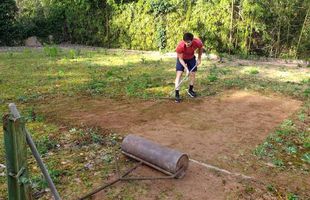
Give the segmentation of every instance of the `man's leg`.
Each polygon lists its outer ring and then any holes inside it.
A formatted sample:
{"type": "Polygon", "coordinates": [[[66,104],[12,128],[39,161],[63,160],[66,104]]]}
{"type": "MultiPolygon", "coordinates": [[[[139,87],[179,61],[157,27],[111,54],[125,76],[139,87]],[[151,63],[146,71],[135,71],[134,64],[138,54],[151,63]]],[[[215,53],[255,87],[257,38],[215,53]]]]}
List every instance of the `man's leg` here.
{"type": "Polygon", "coordinates": [[[179,87],[179,85],[183,71],[176,71],[175,87],[175,100],[178,104],[180,102],[179,87]]]}
{"type": "Polygon", "coordinates": [[[196,72],[191,72],[190,75],[190,86],[193,86],[195,82],[195,76],[196,72]]]}
{"type": "Polygon", "coordinates": [[[189,96],[192,97],[196,97],[197,95],[194,91],[193,89],[195,81],[195,72],[191,72],[189,76],[190,76],[190,83],[188,91],[187,91],[189,96]]]}
{"type": "Polygon", "coordinates": [[[192,70],[192,71],[189,75],[189,80],[190,84],[189,85],[189,90],[188,88],[187,92],[190,97],[195,97],[197,96],[193,89],[195,81],[195,76],[197,69],[196,65],[196,61],[195,56],[194,58],[188,61],[188,66],[190,66],[190,70],[192,70]]]}

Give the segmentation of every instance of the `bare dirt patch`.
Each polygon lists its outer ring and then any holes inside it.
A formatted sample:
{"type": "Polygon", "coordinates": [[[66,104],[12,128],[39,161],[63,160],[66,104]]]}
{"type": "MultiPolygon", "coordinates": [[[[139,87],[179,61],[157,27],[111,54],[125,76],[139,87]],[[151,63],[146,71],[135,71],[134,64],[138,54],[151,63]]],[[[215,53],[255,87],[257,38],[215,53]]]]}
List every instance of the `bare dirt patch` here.
{"type": "MultiPolygon", "coordinates": [[[[147,193],[142,197],[138,195],[137,199],[159,199],[159,193],[165,192],[165,199],[225,199],[250,198],[273,199],[266,191],[266,183],[270,183],[296,191],[306,192],[310,182],[309,178],[295,173],[285,173],[260,163],[251,153],[255,146],[261,143],[276,126],[296,111],[302,105],[300,101],[278,96],[263,96],[257,93],[242,91],[228,91],[218,96],[191,100],[187,99],[179,105],[167,100],[157,101],[128,100],[116,101],[104,99],[75,99],[71,104],[66,100],[53,102],[49,116],[54,119],[66,121],[72,125],[80,125],[97,126],[107,129],[111,129],[123,134],[131,133],[139,135],[169,147],[188,153],[190,157],[201,162],[207,163],[232,172],[252,176],[256,181],[245,182],[238,178],[217,172],[191,162],[186,176],[181,180],[159,181],[146,181],[138,183],[147,187],[147,193]]],[[[143,168],[137,174],[152,174],[151,170],[143,168]]],[[[105,195],[104,191],[97,195],[95,199],[102,199],[105,195]]]]}

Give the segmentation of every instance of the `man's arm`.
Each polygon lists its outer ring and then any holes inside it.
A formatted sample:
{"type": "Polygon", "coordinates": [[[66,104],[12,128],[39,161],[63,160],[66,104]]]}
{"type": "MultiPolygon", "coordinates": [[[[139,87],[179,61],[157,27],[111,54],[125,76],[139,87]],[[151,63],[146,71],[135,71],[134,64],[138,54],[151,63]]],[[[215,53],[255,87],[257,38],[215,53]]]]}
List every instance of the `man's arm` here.
{"type": "Polygon", "coordinates": [[[180,62],[187,72],[188,72],[188,68],[187,65],[183,59],[183,53],[179,54],[178,52],[177,56],[180,62]]]}
{"type": "Polygon", "coordinates": [[[201,64],[201,59],[203,51],[203,48],[198,48],[198,59],[197,66],[201,64]]]}

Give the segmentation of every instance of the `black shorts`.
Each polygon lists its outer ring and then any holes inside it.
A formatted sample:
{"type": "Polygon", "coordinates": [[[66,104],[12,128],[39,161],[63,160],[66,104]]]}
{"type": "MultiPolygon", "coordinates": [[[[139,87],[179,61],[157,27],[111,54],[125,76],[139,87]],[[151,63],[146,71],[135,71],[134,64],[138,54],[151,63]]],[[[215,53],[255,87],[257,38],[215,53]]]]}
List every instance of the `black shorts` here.
{"type": "MultiPolygon", "coordinates": [[[[184,59],[184,60],[188,67],[189,71],[196,72],[197,70],[197,66],[194,70],[193,68],[196,64],[196,60],[195,56],[191,59],[184,59]]],[[[179,58],[177,58],[176,67],[176,71],[183,71],[184,73],[184,68],[182,64],[180,63],[179,58]]]]}

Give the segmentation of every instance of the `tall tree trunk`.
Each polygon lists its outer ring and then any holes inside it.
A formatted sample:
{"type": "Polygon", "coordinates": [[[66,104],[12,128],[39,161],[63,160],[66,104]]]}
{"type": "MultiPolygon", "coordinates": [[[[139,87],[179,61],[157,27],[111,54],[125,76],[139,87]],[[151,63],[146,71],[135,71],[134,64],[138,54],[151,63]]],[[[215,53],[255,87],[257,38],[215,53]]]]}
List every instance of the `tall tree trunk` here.
{"type": "Polygon", "coordinates": [[[288,46],[290,46],[289,43],[290,27],[290,22],[288,22],[287,29],[287,37],[286,42],[288,46]]]}
{"type": "Polygon", "coordinates": [[[308,8],[305,18],[303,24],[299,37],[298,43],[296,49],[296,56],[297,56],[300,45],[300,44],[302,37],[303,33],[306,23],[309,13],[310,8],[308,8]]]}
{"type": "Polygon", "coordinates": [[[235,46],[234,44],[235,48],[238,48],[238,37],[239,31],[237,27],[236,32],[236,34],[237,36],[235,40],[235,46]]]}
{"type": "Polygon", "coordinates": [[[247,50],[249,53],[251,49],[252,37],[253,26],[253,22],[251,19],[250,28],[249,35],[248,36],[249,40],[247,50]]]}
{"type": "Polygon", "coordinates": [[[232,0],[231,5],[231,16],[230,27],[230,31],[229,44],[230,42],[229,49],[229,54],[231,54],[231,48],[233,47],[232,40],[233,24],[234,10],[234,0],[232,0]]]}
{"type": "Polygon", "coordinates": [[[109,28],[110,30],[109,23],[109,9],[107,4],[106,3],[105,11],[104,16],[105,14],[105,27],[106,25],[105,29],[106,27],[105,33],[106,31],[106,40],[105,42],[109,45],[106,47],[110,48],[110,41],[109,43],[110,37],[109,39],[110,35],[110,31],[109,28]]]}
{"type": "Polygon", "coordinates": [[[278,29],[277,38],[276,49],[275,56],[277,57],[279,54],[280,50],[281,36],[281,25],[279,21],[278,24],[278,29]]]}

